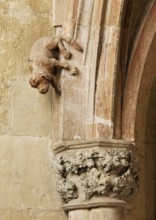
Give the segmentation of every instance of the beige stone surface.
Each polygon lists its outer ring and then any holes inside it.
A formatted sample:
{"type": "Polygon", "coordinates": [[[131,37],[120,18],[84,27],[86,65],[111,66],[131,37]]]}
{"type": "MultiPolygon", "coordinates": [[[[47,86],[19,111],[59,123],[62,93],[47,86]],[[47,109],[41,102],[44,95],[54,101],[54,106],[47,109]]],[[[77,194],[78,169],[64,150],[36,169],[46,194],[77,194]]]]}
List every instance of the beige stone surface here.
{"type": "Polygon", "coordinates": [[[56,180],[56,175],[52,167],[53,158],[51,150],[51,139],[47,138],[33,137],[28,137],[10,136],[6,135],[0,137],[0,174],[1,172],[0,181],[1,182],[0,193],[1,197],[0,202],[0,209],[26,209],[30,208],[45,209],[49,209],[58,210],[60,205],[59,197],[57,195],[55,178],[56,180]]]}
{"type": "Polygon", "coordinates": [[[116,26],[116,27],[121,25],[121,23],[120,23],[122,18],[123,8],[123,7],[126,2],[123,0],[111,0],[107,1],[107,8],[105,20],[105,25],[108,26],[116,26]]]}
{"type": "Polygon", "coordinates": [[[52,9],[53,11],[53,15],[52,19],[53,21],[53,26],[62,26],[63,23],[65,18],[65,8],[62,7],[63,3],[64,5],[64,0],[52,0],[52,5],[53,5],[52,9]]]}
{"type": "Polygon", "coordinates": [[[31,0],[26,0],[16,1],[12,0],[10,1],[1,1],[0,4],[0,70],[1,68],[0,77],[0,92],[1,90],[0,99],[0,133],[4,133],[8,130],[9,124],[9,113],[8,106],[10,106],[9,94],[10,80],[13,79],[24,77],[29,75],[27,64],[28,56],[29,51],[34,41],[38,38],[45,35],[50,35],[52,32],[50,20],[51,6],[51,1],[45,0],[44,2],[41,0],[37,1],[31,0]]]}
{"type": "Polygon", "coordinates": [[[19,1],[12,0],[8,1],[0,1],[0,83],[0,149],[0,220],[56,220],[54,219],[62,220],[67,218],[60,209],[61,202],[56,189],[56,175],[54,171],[52,162],[53,158],[51,147],[51,91],[45,96],[40,95],[35,89],[32,89],[28,83],[29,74],[28,67],[28,57],[31,46],[39,37],[53,34],[52,25],[50,20],[51,12],[51,1],[47,0],[23,0],[19,1]]]}
{"type": "MultiPolygon", "coordinates": [[[[145,74],[139,96],[135,95],[135,90],[132,85],[128,89],[129,96],[136,98],[136,106],[129,104],[128,110],[132,107],[138,108],[136,126],[135,130],[130,116],[134,111],[127,111],[125,119],[121,112],[123,91],[122,87],[125,82],[125,75],[121,76],[120,70],[123,64],[120,58],[125,56],[124,65],[128,70],[128,60],[136,39],[128,39],[134,37],[134,33],[127,34],[125,38],[127,39],[126,50],[130,52],[125,54],[122,45],[122,25],[130,25],[137,33],[138,21],[144,23],[142,14],[137,21],[135,2],[128,1],[128,6],[132,6],[132,15],[125,19],[128,8],[124,0],[70,0],[66,0],[67,4],[63,4],[63,0],[53,0],[53,9],[52,8],[52,0],[12,0],[8,1],[0,0],[0,7],[0,104],[0,220],[66,220],[67,216],[61,209],[62,202],[57,192],[56,175],[53,166],[52,142],[60,141],[83,140],[97,138],[103,138],[114,139],[116,104],[118,103],[119,124],[122,117],[125,121],[127,129],[122,128],[126,135],[122,138],[131,138],[131,134],[137,138],[137,146],[141,152],[141,158],[140,191],[134,200],[130,200],[133,206],[132,212],[128,212],[122,215],[124,220],[132,219],[140,220],[146,218],[152,220],[155,209],[155,200],[153,196],[155,192],[154,167],[155,143],[155,125],[146,121],[155,121],[155,91],[152,93],[151,84],[155,81],[154,69],[155,65],[153,58],[155,54],[154,46],[145,74]],[[28,83],[29,73],[27,65],[29,51],[32,45],[39,37],[53,34],[51,16],[52,10],[54,14],[53,25],[58,26],[62,25],[67,34],[74,37],[85,48],[83,53],[77,52],[74,48],[69,48],[73,56],[68,62],[80,69],[80,74],[75,77],[69,76],[65,70],[58,76],[57,83],[61,86],[62,94],[59,98],[51,89],[47,95],[40,95],[37,90],[31,88],[28,83]],[[144,98],[145,94],[149,97],[151,93],[153,94],[151,108],[143,109],[150,103],[144,98]],[[118,76],[124,81],[118,86],[121,90],[119,94],[116,88],[118,76]],[[121,47],[123,54],[119,51],[121,47]],[[129,131],[132,126],[132,133],[129,131]]],[[[69,220],[95,220],[108,219],[114,220],[121,219],[119,209],[109,208],[98,208],[90,211],[86,210],[77,210],[69,212],[69,220]]],[[[154,19],[149,22],[148,29],[144,29],[147,37],[144,43],[140,43],[141,53],[137,53],[130,75],[135,69],[136,75],[132,81],[138,86],[138,70],[143,71],[144,62],[141,62],[142,56],[148,54],[148,49],[142,46],[150,44],[149,38],[154,39],[150,33],[155,31],[155,24],[154,19]]],[[[120,129],[118,138],[120,139],[121,127],[120,129]]],[[[56,31],[60,31],[60,26],[56,31]]]]}
{"type": "Polygon", "coordinates": [[[72,220],[81,220],[79,219],[84,220],[90,220],[90,214],[89,210],[83,210],[79,209],[79,210],[70,211],[68,215],[69,215],[69,218],[67,219],[72,220]]]}
{"type": "Polygon", "coordinates": [[[119,45],[117,44],[119,37],[120,31],[120,27],[108,27],[104,28],[104,40],[102,45],[101,46],[101,55],[99,63],[99,67],[97,79],[97,84],[98,86],[96,91],[95,104],[95,124],[96,136],[99,137],[106,137],[111,138],[113,137],[114,123],[114,95],[113,97],[114,91],[114,79],[116,70],[117,60],[117,56],[119,45]]]}
{"type": "Polygon", "coordinates": [[[99,208],[91,210],[90,215],[90,220],[95,220],[93,219],[100,220],[106,219],[111,220],[120,220],[122,219],[120,214],[121,214],[119,209],[117,208],[105,207],[107,208],[99,208]]]}
{"type": "MultiPolygon", "coordinates": [[[[61,110],[58,115],[54,110],[54,117],[58,116],[55,126],[59,131],[58,134],[55,129],[55,135],[54,141],[63,140],[73,140],[75,137],[81,139],[104,138],[113,139],[115,135],[116,123],[116,119],[118,116],[118,138],[120,138],[121,132],[129,132],[128,126],[131,127],[130,110],[127,114],[125,120],[127,124],[127,129],[121,128],[122,110],[122,102],[126,77],[126,71],[123,75],[121,69],[126,66],[127,71],[130,58],[131,45],[129,45],[129,37],[134,34],[130,32],[126,37],[127,44],[123,44],[123,26],[134,26],[136,33],[138,26],[136,25],[141,19],[138,20],[133,7],[135,7],[135,0],[132,6],[132,17],[135,17],[135,24],[130,15],[131,8],[127,6],[131,6],[130,1],[126,5],[127,2],[122,0],[98,1],[90,1],[84,0],[80,15],[75,22],[77,13],[73,13],[73,8],[69,8],[69,21],[65,20],[64,29],[71,34],[76,32],[75,38],[80,41],[84,47],[84,51],[83,55],[79,54],[72,50],[73,54],[73,58],[70,62],[77,65],[81,70],[81,75],[74,79],[67,78],[64,72],[60,80],[62,87],[63,95],[60,100],[57,100],[54,106],[61,110]],[[83,91],[80,97],[80,88],[83,91]],[[74,26],[78,23],[78,28],[74,26]],[[118,112],[115,112],[118,106],[118,112]],[[122,47],[122,54],[120,50],[122,47]],[[127,54],[124,50],[129,52],[127,54]],[[76,91],[78,94],[76,97],[76,91]]],[[[145,163],[141,160],[141,170],[140,179],[141,181],[139,194],[133,200],[127,201],[132,203],[133,207],[132,211],[122,213],[123,219],[135,219],[139,220],[145,218],[144,207],[145,182],[144,169],[145,163]]],[[[121,219],[119,210],[111,208],[93,210],[89,219],[121,219]]],[[[69,218],[73,219],[84,218],[85,212],[78,210],[70,213],[69,218]]],[[[149,50],[144,51],[142,43],[139,45],[142,53],[135,57],[135,61],[140,69],[144,67],[141,63],[139,58],[149,50]]],[[[74,10],[78,13],[77,6],[80,6],[80,1],[73,0],[70,5],[72,7],[75,2],[74,10]]],[[[138,101],[135,91],[129,87],[128,92],[138,101]]],[[[151,142],[155,134],[155,129],[150,129],[151,142]]],[[[150,77],[151,83],[154,76],[152,73],[152,79],[149,74],[150,68],[146,73],[146,78],[150,77]]],[[[138,71],[136,71],[135,83],[138,87],[138,71]]],[[[145,114],[144,106],[141,105],[140,115],[145,114]]],[[[143,145],[140,144],[142,158],[144,154],[143,145]]],[[[154,29],[149,30],[151,26],[148,26],[147,36],[154,29]]],[[[128,107],[133,111],[133,108],[130,101],[128,107]]],[[[153,166],[148,174],[150,177],[153,170],[153,166]]],[[[151,216],[154,211],[154,209],[147,214],[151,216]]],[[[153,188],[154,182],[151,184],[146,184],[153,188]]],[[[153,199],[147,199],[153,205],[153,199]]],[[[144,44],[150,43],[150,41],[145,40],[144,44]]],[[[144,124],[140,123],[139,131],[144,124]]],[[[147,163],[149,170],[152,165],[147,163]]],[[[130,138],[130,136],[123,136],[123,138],[130,138]]],[[[144,23],[144,18],[142,17],[142,23],[144,23]]],[[[152,20],[153,26],[156,26],[152,20]]],[[[152,58],[150,62],[154,63],[152,58]]],[[[133,127],[133,133],[136,131],[133,127]]],[[[148,83],[145,78],[144,82],[148,83]]],[[[151,196],[152,189],[149,193],[151,196]]],[[[140,134],[139,138],[143,138],[140,134]]],[[[146,205],[149,209],[150,205],[146,205]]],[[[135,38],[133,42],[135,45],[135,38]]]]}
{"type": "Polygon", "coordinates": [[[42,220],[63,220],[67,219],[67,216],[62,212],[60,212],[56,211],[56,212],[49,210],[34,209],[22,210],[11,209],[9,210],[2,210],[4,209],[0,210],[0,218],[4,220],[37,220],[35,219],[42,220]]]}
{"type": "Polygon", "coordinates": [[[0,189],[0,193],[1,197],[0,202],[0,219],[9,220],[23,220],[21,219],[32,220],[37,219],[42,220],[46,220],[65,219],[64,214],[60,210],[61,203],[60,198],[57,193],[56,187],[56,174],[53,168],[53,157],[51,149],[51,138],[29,137],[22,137],[12,136],[5,135],[0,137],[0,180],[1,184],[0,189]]]}
{"type": "Polygon", "coordinates": [[[26,80],[22,80],[16,79],[18,80],[11,81],[10,97],[11,97],[10,119],[11,123],[11,134],[18,135],[40,136],[51,136],[51,90],[45,95],[40,94],[36,89],[31,88],[28,82],[28,78],[26,82],[26,80]]]}

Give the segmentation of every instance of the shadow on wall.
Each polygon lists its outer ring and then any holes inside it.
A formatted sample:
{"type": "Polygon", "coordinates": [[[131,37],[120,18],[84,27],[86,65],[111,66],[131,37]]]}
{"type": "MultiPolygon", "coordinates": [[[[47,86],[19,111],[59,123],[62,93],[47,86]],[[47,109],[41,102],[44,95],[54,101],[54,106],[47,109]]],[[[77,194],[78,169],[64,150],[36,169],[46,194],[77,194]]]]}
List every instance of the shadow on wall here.
{"type": "Polygon", "coordinates": [[[156,108],[156,79],[155,79],[152,86],[151,92],[149,99],[147,111],[146,115],[145,132],[145,195],[146,201],[145,199],[146,213],[146,219],[149,220],[155,220],[156,218],[156,169],[156,108]]]}

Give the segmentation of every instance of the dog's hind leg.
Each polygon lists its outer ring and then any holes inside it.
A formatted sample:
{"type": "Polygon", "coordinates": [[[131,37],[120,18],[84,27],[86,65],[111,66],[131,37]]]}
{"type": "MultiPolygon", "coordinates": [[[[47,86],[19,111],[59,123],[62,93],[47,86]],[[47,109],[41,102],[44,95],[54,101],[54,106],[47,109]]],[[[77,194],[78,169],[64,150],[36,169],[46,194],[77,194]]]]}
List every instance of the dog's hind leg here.
{"type": "Polygon", "coordinates": [[[56,83],[53,78],[49,81],[52,86],[55,90],[56,94],[60,96],[61,94],[61,90],[58,88],[56,83]]]}

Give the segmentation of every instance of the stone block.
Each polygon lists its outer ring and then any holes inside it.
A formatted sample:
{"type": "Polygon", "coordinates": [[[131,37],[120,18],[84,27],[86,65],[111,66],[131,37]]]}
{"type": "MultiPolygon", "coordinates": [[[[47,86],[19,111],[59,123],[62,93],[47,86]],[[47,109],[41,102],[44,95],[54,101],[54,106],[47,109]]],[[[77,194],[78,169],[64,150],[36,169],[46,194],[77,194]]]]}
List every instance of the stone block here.
{"type": "Polygon", "coordinates": [[[6,81],[8,80],[5,80],[3,75],[0,75],[0,81],[4,83],[0,83],[0,92],[1,90],[0,97],[0,132],[1,134],[5,133],[8,129],[9,125],[9,113],[8,109],[9,101],[9,95],[7,83],[6,81]]]}
{"type": "Polygon", "coordinates": [[[61,207],[61,202],[56,189],[56,176],[53,168],[53,156],[51,152],[51,139],[42,137],[40,138],[34,137],[11,137],[6,135],[0,137],[0,180],[1,183],[0,188],[0,209],[37,209],[48,209],[57,210],[61,207]]]}
{"type": "Polygon", "coordinates": [[[13,210],[9,209],[11,210],[0,210],[0,219],[7,220],[65,220],[67,219],[64,213],[62,212],[56,212],[49,210],[39,210],[35,209],[23,210],[13,210]]]}
{"type": "Polygon", "coordinates": [[[35,89],[31,88],[27,81],[21,80],[16,80],[11,83],[12,84],[11,95],[11,133],[17,135],[43,136],[51,136],[51,89],[46,95],[42,95],[35,89]]]}
{"type": "Polygon", "coordinates": [[[64,3],[64,0],[53,0],[53,26],[62,26],[63,22],[65,18],[65,14],[64,5],[65,7],[64,3]]]}
{"type": "Polygon", "coordinates": [[[41,0],[36,1],[32,0],[22,0],[20,1],[0,1],[0,16],[1,26],[0,31],[0,67],[1,71],[0,76],[0,92],[1,90],[0,99],[0,134],[3,134],[8,131],[10,122],[9,119],[10,104],[9,93],[9,80],[14,79],[18,76],[24,76],[28,75],[28,57],[29,51],[33,42],[42,35],[50,35],[52,32],[51,28],[49,28],[49,18],[51,2],[52,1],[46,0],[44,2],[41,0]]]}
{"type": "Polygon", "coordinates": [[[63,138],[65,140],[83,140],[84,138],[84,117],[83,113],[79,110],[77,105],[72,105],[68,104],[64,110],[65,114],[64,116],[64,120],[63,125],[64,123],[63,138]],[[77,107],[77,111],[76,109],[77,107]]]}

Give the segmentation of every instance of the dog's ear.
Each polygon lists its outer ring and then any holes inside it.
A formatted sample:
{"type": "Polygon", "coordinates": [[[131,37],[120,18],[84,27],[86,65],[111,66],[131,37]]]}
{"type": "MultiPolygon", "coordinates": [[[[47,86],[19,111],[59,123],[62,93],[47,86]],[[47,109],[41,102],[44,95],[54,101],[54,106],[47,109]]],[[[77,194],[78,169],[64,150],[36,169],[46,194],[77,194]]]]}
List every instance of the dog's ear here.
{"type": "Polygon", "coordinates": [[[52,79],[52,75],[46,72],[47,73],[42,74],[41,77],[47,79],[45,80],[51,81],[52,79]]]}

